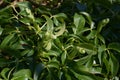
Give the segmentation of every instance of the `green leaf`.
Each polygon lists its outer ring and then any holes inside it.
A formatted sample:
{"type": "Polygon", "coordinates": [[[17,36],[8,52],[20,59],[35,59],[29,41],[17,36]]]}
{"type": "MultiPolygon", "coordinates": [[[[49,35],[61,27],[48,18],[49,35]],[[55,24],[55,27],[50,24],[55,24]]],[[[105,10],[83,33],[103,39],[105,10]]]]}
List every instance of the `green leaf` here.
{"type": "Polygon", "coordinates": [[[57,28],[57,32],[54,32],[56,37],[63,35],[63,34],[65,30],[65,23],[64,23],[59,27],[57,28]]]}
{"type": "Polygon", "coordinates": [[[53,62],[51,62],[47,64],[47,67],[50,68],[55,68],[59,69],[59,63],[55,61],[53,62]]]}
{"type": "Polygon", "coordinates": [[[18,71],[13,74],[13,78],[10,80],[27,80],[31,78],[31,71],[28,69],[22,69],[18,71]]]}
{"type": "Polygon", "coordinates": [[[97,33],[100,33],[103,27],[104,27],[109,23],[109,19],[107,18],[108,19],[104,19],[98,23],[97,29],[97,33]]]}
{"type": "Polygon", "coordinates": [[[58,26],[59,26],[60,23],[59,22],[55,16],[53,19],[55,25],[58,26]]]}
{"type": "Polygon", "coordinates": [[[0,35],[1,35],[4,29],[0,27],[0,35]]]}
{"type": "Polygon", "coordinates": [[[111,42],[108,46],[108,49],[111,49],[119,52],[120,54],[120,43],[115,42],[117,43],[115,43],[114,41],[112,44],[111,42]]]}
{"type": "Polygon", "coordinates": [[[21,18],[18,20],[26,25],[30,25],[31,21],[29,18],[23,17],[25,18],[21,18]]]}
{"type": "Polygon", "coordinates": [[[76,27],[77,28],[73,28],[74,34],[79,34],[79,33],[83,28],[85,25],[85,20],[83,16],[76,13],[74,16],[74,24],[76,27]]]}
{"type": "Polygon", "coordinates": [[[87,34],[87,39],[94,39],[96,34],[96,30],[92,30],[88,36],[87,34]]]}
{"type": "Polygon", "coordinates": [[[32,49],[28,51],[30,52],[27,53],[27,56],[32,56],[34,54],[34,50],[32,49]]]}
{"type": "Polygon", "coordinates": [[[51,17],[50,19],[47,15],[43,15],[43,18],[44,16],[47,21],[47,31],[51,33],[53,32],[53,27],[54,25],[52,19],[51,21],[51,17]]]}
{"type": "Polygon", "coordinates": [[[45,65],[41,63],[37,64],[39,65],[36,65],[34,73],[34,78],[33,76],[34,80],[38,80],[40,74],[45,67],[45,65]]]}
{"type": "Polygon", "coordinates": [[[14,34],[12,34],[8,35],[7,37],[5,37],[0,46],[2,48],[6,47],[9,42],[11,41],[14,36],[14,34]]]}
{"type": "Polygon", "coordinates": [[[102,45],[98,47],[98,58],[101,65],[102,63],[103,55],[106,50],[106,46],[104,45],[102,45]]]}
{"type": "Polygon", "coordinates": [[[78,51],[76,48],[77,47],[71,47],[68,53],[68,58],[71,60],[75,58],[78,51]]]}
{"type": "Polygon", "coordinates": [[[99,34],[97,36],[102,43],[105,44],[105,40],[103,36],[99,34]]]}
{"type": "Polygon", "coordinates": [[[67,73],[65,73],[66,80],[72,80],[71,76],[67,73]]]}
{"type": "Polygon", "coordinates": [[[66,14],[62,13],[59,13],[55,15],[52,17],[60,18],[58,17],[67,18],[66,14]]]}
{"type": "Polygon", "coordinates": [[[14,77],[10,80],[33,80],[30,78],[28,78],[24,76],[17,76],[19,77],[14,77]]]}
{"type": "Polygon", "coordinates": [[[91,55],[86,55],[88,56],[85,56],[79,59],[75,59],[74,61],[76,62],[78,66],[86,64],[90,59],[91,57],[91,55]]]}
{"type": "Polygon", "coordinates": [[[7,68],[4,68],[1,72],[1,76],[6,80],[8,79],[6,73],[7,75],[7,72],[11,69],[7,68]]]}
{"type": "Polygon", "coordinates": [[[24,1],[20,2],[17,2],[17,4],[20,8],[21,11],[24,11],[26,8],[31,9],[32,9],[32,4],[31,6],[30,2],[26,1],[22,2],[24,1]]]}
{"type": "Polygon", "coordinates": [[[92,76],[88,74],[89,75],[80,74],[76,72],[71,69],[70,70],[78,80],[82,80],[80,79],[85,80],[95,80],[97,79],[92,76]]]}
{"type": "Polygon", "coordinates": [[[118,73],[119,67],[119,63],[115,56],[111,53],[109,62],[110,66],[110,70],[113,77],[118,73]]]}
{"type": "Polygon", "coordinates": [[[80,47],[84,49],[89,50],[95,52],[92,54],[96,54],[97,49],[93,44],[89,43],[80,43],[79,46],[80,47]]]}
{"type": "Polygon", "coordinates": [[[80,12],[81,14],[85,16],[88,21],[88,25],[89,24],[91,29],[95,28],[94,27],[94,23],[91,18],[91,17],[88,13],[84,12],[80,12]]]}
{"type": "Polygon", "coordinates": [[[88,69],[89,68],[93,66],[93,58],[92,55],[86,63],[85,65],[88,69]]]}
{"type": "Polygon", "coordinates": [[[109,62],[107,59],[107,54],[105,52],[103,55],[103,58],[102,58],[106,68],[107,72],[107,75],[110,71],[110,67],[109,62]]]}
{"type": "Polygon", "coordinates": [[[47,43],[45,44],[45,48],[46,50],[50,50],[52,46],[52,41],[51,40],[47,41],[47,43]]]}
{"type": "Polygon", "coordinates": [[[64,64],[66,60],[67,54],[66,50],[65,52],[62,53],[61,58],[62,64],[64,64]]]}

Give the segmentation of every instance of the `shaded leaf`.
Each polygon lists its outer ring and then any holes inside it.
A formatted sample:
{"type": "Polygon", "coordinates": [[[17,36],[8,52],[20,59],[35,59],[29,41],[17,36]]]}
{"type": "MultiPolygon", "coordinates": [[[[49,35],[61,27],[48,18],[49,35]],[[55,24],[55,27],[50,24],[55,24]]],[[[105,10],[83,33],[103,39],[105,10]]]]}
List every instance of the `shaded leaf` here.
{"type": "MultiPolygon", "coordinates": [[[[98,50],[96,48],[93,44],[89,43],[80,43],[79,46],[80,47],[85,49],[88,50],[95,52],[98,50]]],[[[94,53],[93,52],[93,54],[94,54],[94,53]]]]}
{"type": "Polygon", "coordinates": [[[112,54],[111,53],[109,62],[110,66],[110,70],[113,77],[114,76],[118,73],[119,67],[119,63],[115,56],[112,54]]]}
{"type": "Polygon", "coordinates": [[[80,12],[81,14],[85,16],[88,21],[88,25],[89,24],[91,29],[95,28],[94,27],[94,23],[95,24],[92,20],[90,15],[88,13],[84,12],[80,12]]]}
{"type": "Polygon", "coordinates": [[[111,43],[108,45],[108,49],[111,49],[119,52],[120,54],[120,43],[111,43]]]}
{"type": "Polygon", "coordinates": [[[97,33],[100,33],[103,27],[104,27],[108,24],[109,20],[108,18],[106,19],[104,19],[100,22],[99,23],[97,29],[97,33]]]}
{"type": "Polygon", "coordinates": [[[103,56],[104,53],[102,53],[106,51],[106,46],[104,45],[102,45],[98,47],[98,57],[100,64],[102,64],[102,60],[103,56]]]}
{"type": "Polygon", "coordinates": [[[34,73],[34,78],[33,76],[34,80],[38,80],[38,78],[40,74],[45,67],[45,65],[41,63],[38,63],[40,64],[36,65],[34,73]]]}
{"type": "Polygon", "coordinates": [[[59,69],[59,63],[57,62],[51,62],[47,64],[47,67],[50,68],[55,68],[59,69]]]}
{"type": "Polygon", "coordinates": [[[62,53],[61,58],[62,64],[64,64],[66,60],[67,54],[66,50],[65,52],[62,53]]]}
{"type": "Polygon", "coordinates": [[[80,79],[85,80],[96,80],[96,78],[94,78],[94,77],[90,75],[88,76],[89,75],[79,74],[77,73],[71,69],[70,71],[71,71],[78,80],[82,80],[80,79]]]}
{"type": "Polygon", "coordinates": [[[6,47],[7,45],[11,40],[14,36],[14,34],[12,34],[8,35],[7,37],[5,37],[0,46],[2,48],[6,47]]]}
{"type": "Polygon", "coordinates": [[[4,29],[0,27],[0,35],[1,35],[4,29]]]}

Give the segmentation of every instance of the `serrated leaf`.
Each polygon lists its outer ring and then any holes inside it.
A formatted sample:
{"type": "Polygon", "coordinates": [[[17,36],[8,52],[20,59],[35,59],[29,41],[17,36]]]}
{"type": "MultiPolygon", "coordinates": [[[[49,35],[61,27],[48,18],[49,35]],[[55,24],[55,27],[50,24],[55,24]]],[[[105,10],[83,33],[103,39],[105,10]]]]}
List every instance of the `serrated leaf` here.
{"type": "Polygon", "coordinates": [[[111,42],[108,46],[108,49],[111,49],[119,52],[120,54],[120,43],[115,42],[117,43],[115,43],[114,41],[112,44],[111,42]]]}

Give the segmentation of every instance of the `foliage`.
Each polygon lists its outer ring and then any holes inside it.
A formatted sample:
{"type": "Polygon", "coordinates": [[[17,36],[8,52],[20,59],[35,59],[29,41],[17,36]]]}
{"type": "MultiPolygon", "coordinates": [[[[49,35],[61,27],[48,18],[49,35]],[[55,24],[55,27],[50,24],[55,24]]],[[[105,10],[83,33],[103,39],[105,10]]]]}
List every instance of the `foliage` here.
{"type": "Polygon", "coordinates": [[[119,26],[120,16],[119,18],[120,10],[118,9],[119,5],[119,1],[115,0],[106,0],[105,2],[100,0],[96,1],[96,0],[65,0],[59,2],[59,0],[52,0],[54,1],[45,0],[46,4],[41,1],[37,0],[33,1],[32,0],[28,1],[19,1],[21,2],[5,0],[0,4],[0,79],[3,80],[119,80],[120,75],[119,71],[120,69],[119,65],[120,47],[119,37],[120,30],[119,26]]]}

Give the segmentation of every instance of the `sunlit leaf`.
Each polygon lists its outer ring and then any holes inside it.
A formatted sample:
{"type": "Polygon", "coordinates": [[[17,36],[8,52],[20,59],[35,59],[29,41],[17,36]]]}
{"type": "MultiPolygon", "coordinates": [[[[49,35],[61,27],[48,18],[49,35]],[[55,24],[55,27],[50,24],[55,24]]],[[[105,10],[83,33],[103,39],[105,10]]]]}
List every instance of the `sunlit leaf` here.
{"type": "Polygon", "coordinates": [[[63,34],[65,30],[65,23],[64,23],[59,27],[58,28],[57,32],[55,32],[55,36],[57,37],[63,35],[63,34]],[[58,30],[59,30],[59,31],[58,32],[58,30]]]}
{"type": "Polygon", "coordinates": [[[7,68],[4,68],[1,72],[1,76],[5,79],[7,80],[8,79],[6,73],[7,75],[7,72],[11,69],[7,68]]]}
{"type": "Polygon", "coordinates": [[[47,22],[47,30],[48,32],[52,32],[53,30],[53,25],[54,27],[53,22],[48,16],[44,15],[43,14],[43,18],[44,16],[47,22]]]}
{"type": "Polygon", "coordinates": [[[18,71],[13,74],[13,78],[10,80],[26,80],[27,78],[27,80],[31,78],[31,71],[28,69],[22,69],[18,71]]]}
{"type": "Polygon", "coordinates": [[[55,15],[54,16],[54,17],[58,17],[67,18],[66,14],[62,13],[60,13],[55,15]]]}
{"type": "Polygon", "coordinates": [[[74,24],[76,27],[77,28],[73,29],[74,33],[77,34],[82,30],[85,25],[85,20],[83,16],[76,13],[74,16],[74,24]]]}

